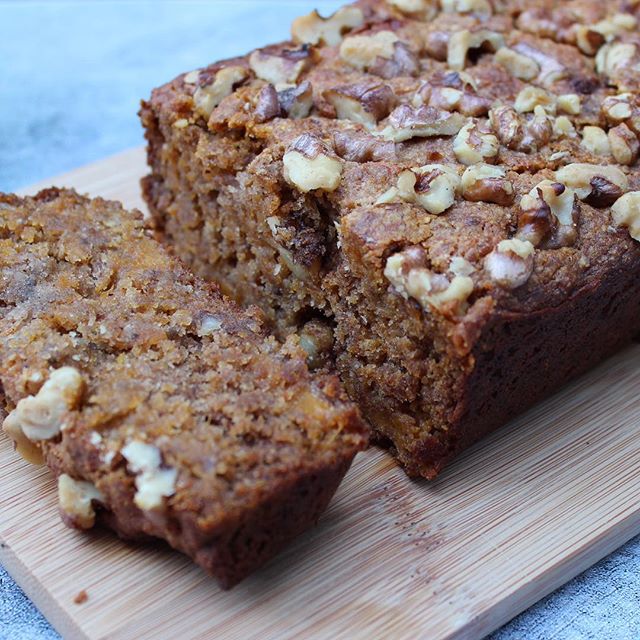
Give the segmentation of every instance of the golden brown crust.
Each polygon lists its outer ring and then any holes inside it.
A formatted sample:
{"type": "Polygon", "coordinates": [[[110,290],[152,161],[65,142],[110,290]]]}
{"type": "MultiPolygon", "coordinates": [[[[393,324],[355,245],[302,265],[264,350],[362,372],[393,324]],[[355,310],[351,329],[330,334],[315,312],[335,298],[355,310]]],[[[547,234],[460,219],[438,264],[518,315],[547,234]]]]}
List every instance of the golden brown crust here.
{"type": "Polygon", "coordinates": [[[49,189],[30,199],[0,195],[0,268],[3,284],[0,314],[0,376],[7,413],[4,430],[27,438],[59,478],[60,503],[66,523],[83,528],[91,527],[96,517],[125,537],[158,537],[191,556],[228,588],[271,557],[287,540],[318,520],[356,452],[366,446],[366,429],[333,375],[310,375],[296,339],[281,345],[265,334],[258,310],[242,311],[212,287],[195,278],[154,240],[139,212],[126,213],[118,203],[86,199],[71,191],[49,189]]]}
{"type": "MultiPolygon", "coordinates": [[[[637,3],[572,0],[568,2],[505,0],[442,1],[364,0],[351,5],[361,15],[330,44],[279,43],[264,50],[275,69],[284,69],[282,59],[306,60],[286,82],[311,84],[314,104],[306,117],[256,117],[256,100],[266,83],[279,80],[245,58],[251,73],[206,116],[194,109],[192,95],[198,82],[209,83],[218,65],[155,90],[143,109],[152,173],[144,182],[147,201],[173,248],[201,274],[217,280],[242,303],[259,303],[280,336],[299,329],[312,318],[334,330],[334,361],[348,389],[382,436],[392,441],[402,463],[413,473],[433,476],[451,454],[515,412],[512,407],[501,410],[500,389],[484,389],[476,380],[489,365],[477,352],[499,318],[509,318],[515,332],[519,319],[536,318],[537,333],[529,338],[550,359],[557,344],[545,338],[577,299],[592,291],[592,322],[582,325],[565,357],[581,359],[579,342],[606,329],[598,321],[627,287],[626,310],[637,300],[640,250],[630,205],[620,216],[610,209],[623,193],[639,191],[638,151],[640,127],[637,22],[640,17],[637,3]],[[292,153],[303,134],[324,143],[324,157],[309,163],[292,153]],[[484,405],[485,422],[459,408],[485,399],[495,393],[494,406],[484,405]],[[441,457],[417,453],[436,441],[442,443],[441,457]]],[[[615,339],[593,352],[602,357],[640,329],[631,316],[613,329],[615,339]]],[[[504,374],[525,365],[514,344],[504,374]]],[[[559,385],[579,369],[559,367],[552,384],[559,385]]]]}

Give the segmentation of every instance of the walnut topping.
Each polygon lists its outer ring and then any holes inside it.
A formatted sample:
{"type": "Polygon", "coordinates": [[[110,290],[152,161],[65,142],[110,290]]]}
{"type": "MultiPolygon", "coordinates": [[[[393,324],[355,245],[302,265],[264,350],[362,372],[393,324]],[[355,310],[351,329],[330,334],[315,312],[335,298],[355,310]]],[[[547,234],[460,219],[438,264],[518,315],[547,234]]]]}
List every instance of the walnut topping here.
{"type": "Polygon", "coordinates": [[[466,311],[467,300],[473,291],[474,286],[473,281],[469,276],[461,276],[455,275],[450,279],[449,275],[435,273],[425,267],[426,257],[423,250],[418,247],[413,247],[402,252],[394,254],[387,259],[384,271],[384,275],[396,291],[405,298],[413,298],[426,310],[436,310],[446,315],[455,315],[466,311]]]}
{"type": "Polygon", "coordinates": [[[504,39],[502,35],[496,32],[485,30],[481,30],[473,32],[466,30],[460,30],[452,34],[448,41],[447,56],[447,62],[449,67],[454,70],[461,70],[465,68],[469,51],[481,49],[495,52],[504,46],[504,39]]]}
{"type": "Polygon", "coordinates": [[[308,116],[313,105],[313,92],[311,82],[305,81],[299,85],[294,87],[286,88],[278,92],[278,100],[282,112],[292,119],[301,119],[308,116]]]}
{"type": "Polygon", "coordinates": [[[395,51],[395,43],[399,40],[397,35],[390,31],[380,31],[372,35],[359,35],[348,37],[343,41],[340,47],[340,57],[349,64],[361,70],[364,70],[375,64],[378,57],[389,59],[393,58],[395,51]]]}
{"type": "Polygon", "coordinates": [[[604,99],[602,103],[602,112],[606,119],[611,124],[617,124],[631,118],[633,114],[633,109],[632,102],[634,98],[631,93],[624,93],[613,96],[609,96],[604,99]]]}
{"type": "Polygon", "coordinates": [[[442,87],[437,86],[432,88],[428,85],[425,85],[420,94],[423,99],[427,93],[429,105],[435,108],[448,111],[458,111],[467,116],[482,116],[487,114],[491,105],[491,101],[472,92],[446,86],[442,87]]]}
{"type": "Polygon", "coordinates": [[[334,146],[337,155],[345,160],[362,163],[372,161],[391,160],[395,158],[395,146],[393,142],[380,140],[380,139],[358,130],[343,130],[334,132],[333,138],[334,146]]]}
{"type": "Polygon", "coordinates": [[[405,104],[396,108],[389,116],[389,125],[379,134],[386,139],[401,142],[416,137],[448,136],[455,135],[461,128],[466,120],[461,114],[442,111],[429,106],[414,108],[405,104]]]}
{"type": "Polygon", "coordinates": [[[466,165],[470,165],[481,162],[490,161],[497,156],[499,148],[499,142],[496,136],[485,126],[472,120],[468,122],[465,126],[461,128],[453,142],[453,150],[456,157],[460,162],[466,165]]]}
{"type": "Polygon", "coordinates": [[[551,139],[554,129],[552,120],[540,105],[534,106],[534,117],[528,121],[524,121],[514,109],[505,105],[492,108],[489,115],[491,125],[501,143],[511,149],[521,151],[535,151],[546,144],[551,139]]]}
{"type": "Polygon", "coordinates": [[[600,21],[594,25],[590,26],[589,28],[598,33],[602,34],[607,41],[612,39],[622,34],[626,31],[632,31],[637,25],[637,20],[631,15],[627,13],[617,13],[612,16],[600,21]]]}
{"type": "Polygon", "coordinates": [[[533,112],[536,106],[540,106],[550,113],[555,113],[556,107],[555,99],[549,93],[543,89],[532,86],[527,86],[520,91],[517,96],[514,105],[516,111],[520,113],[533,112]]]}
{"type": "Polygon", "coordinates": [[[598,72],[607,76],[615,82],[617,73],[622,68],[632,64],[637,52],[636,45],[629,43],[614,43],[606,44],[599,49],[596,58],[596,67],[598,72]]]}
{"type": "Polygon", "coordinates": [[[557,81],[566,77],[567,73],[566,67],[554,58],[531,46],[526,43],[522,42],[517,44],[513,47],[516,52],[527,57],[536,62],[541,70],[535,80],[547,88],[557,81]]]}
{"type": "Polygon", "coordinates": [[[554,120],[553,127],[553,134],[558,138],[569,137],[573,137],[577,136],[575,128],[573,124],[569,118],[565,116],[559,116],[554,120]]]}
{"type": "Polygon", "coordinates": [[[362,83],[341,86],[325,91],[324,97],[335,107],[338,119],[346,119],[369,126],[373,126],[380,120],[387,116],[396,102],[396,97],[391,87],[385,84],[378,84],[362,83]]]}
{"type": "Polygon", "coordinates": [[[533,59],[527,56],[507,47],[500,48],[495,56],[495,61],[502,66],[506,68],[509,73],[515,77],[527,81],[532,80],[538,76],[540,72],[540,68],[537,62],[533,59]]]}
{"type": "Polygon", "coordinates": [[[380,197],[375,204],[383,204],[392,201],[398,197],[404,201],[418,204],[431,214],[438,215],[442,213],[454,203],[456,194],[460,187],[460,178],[455,170],[445,165],[439,164],[432,164],[401,172],[397,181],[397,187],[393,187],[380,197]]]}
{"type": "Polygon", "coordinates": [[[556,179],[573,189],[579,198],[596,207],[604,207],[612,205],[628,188],[628,178],[621,170],[614,166],[604,165],[596,165],[580,163],[573,163],[556,170],[556,179]]]}
{"type": "Polygon", "coordinates": [[[640,148],[640,144],[636,135],[626,124],[623,123],[609,130],[608,135],[608,139],[611,152],[616,161],[621,164],[630,165],[634,163],[638,158],[640,148]]]}
{"type": "Polygon", "coordinates": [[[301,73],[309,68],[312,59],[310,50],[304,46],[294,50],[284,49],[275,53],[262,50],[253,51],[249,59],[249,64],[256,77],[272,84],[277,88],[296,83],[301,73]]]}
{"type": "Polygon", "coordinates": [[[35,464],[42,464],[42,454],[35,442],[53,438],[66,428],[70,412],[78,407],[84,388],[84,381],[78,370],[72,367],[65,366],[53,371],[49,378],[35,395],[25,397],[18,402],[16,407],[4,420],[3,429],[15,442],[18,453],[26,460],[35,464]]]}
{"type": "Polygon", "coordinates": [[[512,183],[505,178],[506,174],[504,169],[490,165],[480,163],[467,167],[462,176],[461,183],[462,194],[465,200],[490,202],[505,206],[512,204],[515,196],[512,183]]]}
{"type": "Polygon", "coordinates": [[[525,284],[529,279],[533,271],[533,261],[534,247],[529,241],[515,238],[501,241],[493,251],[486,256],[484,263],[485,268],[491,279],[501,286],[510,289],[515,289],[525,284]]]}
{"type": "Polygon", "coordinates": [[[607,133],[602,128],[595,126],[585,126],[582,131],[582,137],[581,146],[588,150],[590,152],[597,155],[610,155],[610,148],[607,133]]]}
{"type": "Polygon", "coordinates": [[[89,529],[94,526],[96,513],[92,502],[103,502],[104,498],[100,491],[90,482],[75,480],[66,474],[61,474],[58,479],[58,493],[59,505],[64,522],[69,526],[81,529],[89,529]]]}
{"type": "Polygon", "coordinates": [[[579,25],[575,31],[576,43],[580,50],[584,53],[591,56],[595,55],[599,49],[605,42],[605,38],[603,34],[593,28],[593,26],[579,25]]]}
{"type": "Polygon", "coordinates": [[[522,197],[520,203],[521,212],[518,222],[518,239],[530,241],[534,246],[538,246],[545,240],[546,249],[572,245],[575,241],[576,235],[576,221],[575,192],[560,182],[553,182],[549,180],[543,180],[527,194],[522,197]]]}
{"type": "Polygon", "coordinates": [[[403,42],[395,42],[394,47],[393,56],[389,59],[379,56],[372,65],[368,66],[368,71],[383,78],[387,79],[405,76],[417,76],[420,70],[420,63],[418,58],[414,52],[403,42]]]}
{"type": "Polygon", "coordinates": [[[246,68],[239,66],[231,66],[220,69],[216,74],[213,83],[203,86],[199,86],[195,91],[193,97],[195,108],[199,114],[208,119],[214,108],[218,106],[224,98],[230,95],[234,90],[236,86],[248,79],[249,73],[246,68]]]}
{"type": "Polygon", "coordinates": [[[315,45],[324,44],[331,46],[338,45],[342,40],[345,33],[364,24],[364,16],[360,8],[348,6],[339,9],[333,14],[327,18],[323,18],[315,10],[308,15],[298,18],[292,23],[291,32],[293,41],[300,44],[306,43],[315,45]]]}
{"type": "Polygon", "coordinates": [[[184,75],[183,80],[184,84],[197,84],[199,80],[200,70],[196,69],[189,72],[184,75]]]}
{"type": "Polygon", "coordinates": [[[319,137],[306,133],[297,138],[284,155],[283,160],[285,180],[304,193],[317,189],[322,189],[328,191],[333,191],[339,186],[342,173],[342,164],[329,147],[319,137]]]}
{"type": "Polygon", "coordinates": [[[265,122],[274,118],[280,115],[281,111],[280,105],[277,92],[272,84],[266,84],[260,91],[257,97],[255,109],[254,113],[255,117],[258,122],[265,122]]]}
{"type": "Polygon", "coordinates": [[[581,102],[580,97],[576,94],[565,94],[557,97],[556,103],[558,110],[571,115],[578,115],[581,111],[581,102]]]}
{"type": "Polygon", "coordinates": [[[150,510],[162,506],[164,498],[174,495],[178,471],[174,468],[162,467],[162,457],[161,452],[156,446],[139,441],[133,440],[121,449],[121,453],[127,461],[129,471],[135,474],[135,481],[136,491],[133,502],[142,510],[150,510]]]}
{"type": "Polygon", "coordinates": [[[438,12],[437,4],[437,0],[387,0],[388,4],[395,7],[404,14],[416,19],[425,21],[433,19],[438,12]]]}
{"type": "Polygon", "coordinates": [[[612,219],[616,225],[628,228],[631,237],[636,241],[640,241],[640,191],[632,191],[623,195],[615,202],[611,208],[612,219]]]}
{"type": "Polygon", "coordinates": [[[489,0],[440,0],[442,8],[445,13],[473,13],[479,15],[483,15],[487,16],[492,14],[492,8],[489,0]]]}

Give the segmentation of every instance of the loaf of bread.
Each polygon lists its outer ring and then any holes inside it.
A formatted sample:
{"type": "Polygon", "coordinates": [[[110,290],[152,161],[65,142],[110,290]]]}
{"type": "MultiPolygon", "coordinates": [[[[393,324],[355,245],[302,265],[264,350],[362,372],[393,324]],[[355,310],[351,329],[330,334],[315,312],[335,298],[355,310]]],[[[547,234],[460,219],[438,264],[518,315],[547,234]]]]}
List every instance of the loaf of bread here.
{"type": "Polygon", "coordinates": [[[312,362],[336,367],[349,393],[374,428],[379,441],[388,445],[409,474],[433,478],[455,454],[624,345],[640,330],[640,173],[638,167],[640,120],[640,4],[623,0],[362,0],[324,18],[314,12],[293,22],[292,40],[189,72],[155,90],[142,108],[151,172],[142,185],[152,213],[174,251],[202,276],[215,280],[242,304],[259,304],[279,337],[297,333],[312,362]]]}
{"type": "Polygon", "coordinates": [[[5,417],[3,427],[26,460],[47,463],[57,477],[62,517],[68,525],[86,529],[101,521],[126,538],[160,538],[187,554],[229,588],[274,555],[287,541],[315,522],[326,506],[357,452],[367,444],[366,427],[334,375],[309,373],[297,337],[282,345],[265,335],[258,310],[241,311],[214,287],[194,277],[152,237],[139,212],[127,213],[116,203],[79,197],[75,192],[50,189],[30,199],[0,194],[0,380],[5,417]]]}

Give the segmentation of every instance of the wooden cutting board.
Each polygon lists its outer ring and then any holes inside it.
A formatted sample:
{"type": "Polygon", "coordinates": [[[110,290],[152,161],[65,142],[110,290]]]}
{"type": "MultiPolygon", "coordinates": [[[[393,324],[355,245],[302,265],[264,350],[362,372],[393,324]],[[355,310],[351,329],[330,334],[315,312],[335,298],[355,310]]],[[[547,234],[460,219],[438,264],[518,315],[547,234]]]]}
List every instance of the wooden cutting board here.
{"type": "MultiPolygon", "coordinates": [[[[54,485],[45,469],[29,466],[15,455],[7,439],[1,435],[0,561],[65,638],[117,639],[274,638],[381,638],[408,639],[481,638],[640,532],[640,345],[633,345],[466,453],[435,482],[410,481],[384,452],[373,449],[359,456],[319,526],[299,539],[273,562],[230,592],[225,592],[182,556],[164,547],[146,547],[123,544],[108,532],[80,533],[66,529],[58,518],[54,485]],[[73,598],[85,589],[89,600],[78,605],[73,598]]],[[[144,155],[139,148],[47,182],[122,200],[129,206],[142,207],[137,180],[144,171],[144,155]]]]}

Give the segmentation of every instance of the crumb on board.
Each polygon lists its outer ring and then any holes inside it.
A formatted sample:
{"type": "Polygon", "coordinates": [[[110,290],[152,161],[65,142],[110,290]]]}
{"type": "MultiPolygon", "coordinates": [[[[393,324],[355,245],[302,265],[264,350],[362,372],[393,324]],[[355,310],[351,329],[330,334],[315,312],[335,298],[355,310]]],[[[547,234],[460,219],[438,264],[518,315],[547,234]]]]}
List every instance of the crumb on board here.
{"type": "Polygon", "coordinates": [[[75,596],[73,602],[76,604],[82,604],[86,602],[89,598],[86,590],[83,589],[75,596]]]}

